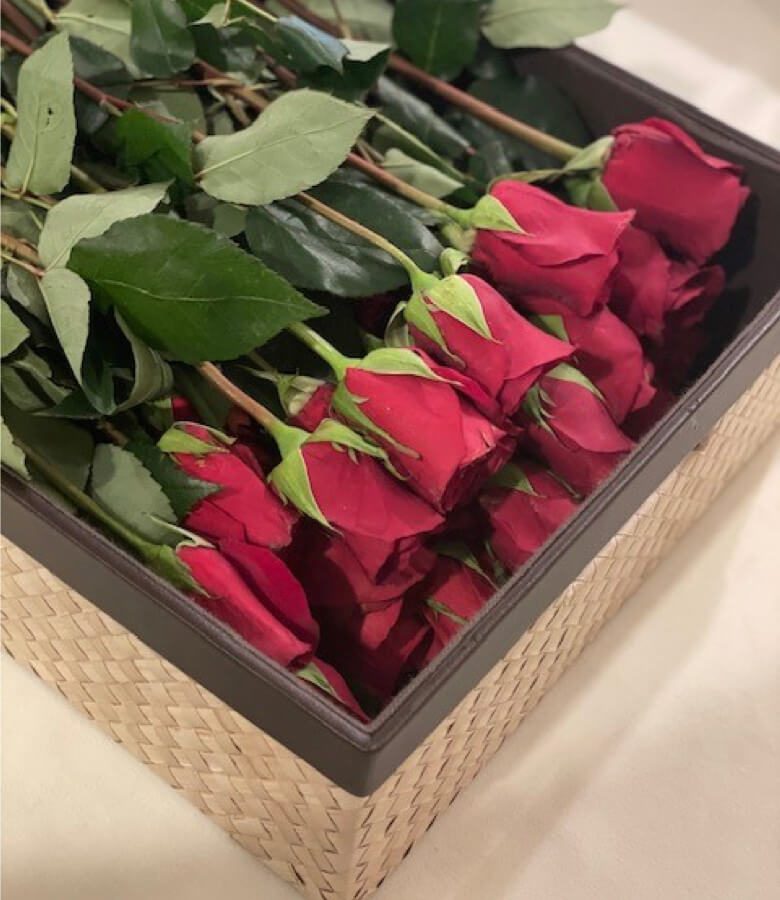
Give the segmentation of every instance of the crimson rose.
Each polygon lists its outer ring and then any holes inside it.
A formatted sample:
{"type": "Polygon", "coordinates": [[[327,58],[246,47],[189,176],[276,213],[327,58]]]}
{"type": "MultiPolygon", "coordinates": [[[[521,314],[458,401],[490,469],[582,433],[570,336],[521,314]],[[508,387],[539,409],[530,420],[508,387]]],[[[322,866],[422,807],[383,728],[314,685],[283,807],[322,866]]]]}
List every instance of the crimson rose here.
{"type": "Polygon", "coordinates": [[[650,118],[641,122],[619,126],[613,132],[614,142],[603,173],[603,182],[618,208],[636,211],[635,224],[653,234],[670,249],[701,264],[723,247],[729,238],[737,215],[750,193],[740,182],[741,167],[705,153],[692,137],[671,122],[658,118],[650,118]]]}
{"type": "Polygon", "coordinates": [[[560,300],[576,313],[587,316],[606,302],[608,282],[618,260],[617,249],[618,241],[634,215],[630,212],[611,213],[591,211],[568,205],[541,188],[511,180],[503,180],[491,187],[491,195],[497,198],[523,227],[524,233],[478,229],[473,251],[473,260],[489,273],[493,282],[511,298],[526,293],[549,296],[560,300]]]}

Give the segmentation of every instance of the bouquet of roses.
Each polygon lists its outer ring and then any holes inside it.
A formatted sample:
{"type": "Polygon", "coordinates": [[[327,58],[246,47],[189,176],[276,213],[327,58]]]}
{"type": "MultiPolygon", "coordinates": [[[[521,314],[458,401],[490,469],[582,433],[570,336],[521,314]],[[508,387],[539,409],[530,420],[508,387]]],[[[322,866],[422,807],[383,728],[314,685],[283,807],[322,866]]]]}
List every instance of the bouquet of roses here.
{"type": "Polygon", "coordinates": [[[621,125],[595,142],[567,97],[545,81],[513,74],[505,48],[558,46],[609,21],[612,3],[528,5],[520,0],[332,3],[71,0],[66,5],[3,1],[2,463],[98,525],[255,648],[364,720],[377,712],[487,604],[499,584],[523,566],[623,460],[684,387],[707,343],[706,320],[726,281],[717,261],[747,196],[737,167],[709,155],[675,124],[659,119],[621,125]]]}

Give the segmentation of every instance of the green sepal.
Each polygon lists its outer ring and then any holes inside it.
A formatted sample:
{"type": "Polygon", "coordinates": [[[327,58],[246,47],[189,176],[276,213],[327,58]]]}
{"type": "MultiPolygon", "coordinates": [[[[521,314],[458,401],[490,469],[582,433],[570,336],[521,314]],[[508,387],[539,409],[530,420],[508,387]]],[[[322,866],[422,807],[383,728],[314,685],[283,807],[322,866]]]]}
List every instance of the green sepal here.
{"type": "Polygon", "coordinates": [[[353,422],[363,431],[371,435],[375,435],[392,446],[399,452],[416,458],[420,455],[415,451],[401,444],[367,417],[360,408],[360,404],[367,401],[362,398],[353,397],[342,381],[338,386],[333,397],[333,408],[344,417],[353,422]]]}
{"type": "Polygon", "coordinates": [[[539,326],[550,334],[562,341],[569,342],[569,337],[564,324],[562,316],[555,314],[539,314],[532,317],[531,321],[539,326]]]}
{"type": "Polygon", "coordinates": [[[433,597],[430,597],[425,599],[424,603],[435,612],[448,618],[460,626],[464,626],[468,624],[468,620],[455,613],[449,608],[433,597]]]}
{"type": "Polygon", "coordinates": [[[538,384],[531,387],[524,398],[522,406],[524,410],[539,426],[551,433],[553,432],[546,420],[550,414],[545,409],[544,404],[546,399],[538,384]]]}
{"type": "Polygon", "coordinates": [[[458,275],[451,275],[439,281],[437,285],[425,293],[425,300],[486,339],[493,340],[493,336],[486,320],[484,312],[475,290],[465,279],[458,275]]]}
{"type": "Polygon", "coordinates": [[[297,677],[312,684],[334,697],[338,697],[336,692],[328,680],[319,668],[314,662],[310,662],[295,673],[297,677]]]}
{"type": "Polygon", "coordinates": [[[488,575],[480,564],[477,558],[468,545],[461,541],[453,540],[442,540],[435,543],[434,548],[437,553],[460,562],[467,567],[492,583],[492,579],[488,575]]]}
{"type": "Polygon", "coordinates": [[[505,175],[501,175],[493,180],[490,184],[491,187],[499,182],[506,180],[516,181],[531,184],[553,182],[561,178],[564,173],[564,169],[552,168],[544,169],[524,170],[505,175]]]}
{"type": "Polygon", "coordinates": [[[484,230],[505,231],[522,234],[526,233],[509,211],[504,204],[491,194],[485,194],[469,212],[468,223],[471,228],[484,230]]]}
{"type": "Polygon", "coordinates": [[[326,418],[308,438],[307,443],[317,443],[327,442],[383,460],[387,460],[387,453],[383,450],[367,440],[346,425],[334,419],[326,418]]]}
{"type": "Polygon", "coordinates": [[[404,316],[407,323],[415,328],[430,339],[446,353],[451,355],[445,340],[422,295],[415,292],[406,305],[404,311],[404,316]]]}
{"type": "Polygon", "coordinates": [[[228,452],[228,448],[236,441],[217,429],[203,426],[223,444],[224,449],[204,441],[184,431],[180,423],[176,423],[161,436],[157,445],[160,450],[166,453],[185,453],[200,456],[208,455],[217,452],[228,452]]]}
{"type": "Polygon", "coordinates": [[[415,353],[403,348],[390,348],[386,347],[370,352],[354,367],[370,372],[391,375],[405,375],[449,383],[447,379],[443,378],[432,371],[423,359],[415,353]]]}
{"type": "Polygon", "coordinates": [[[184,562],[177,556],[175,550],[170,546],[144,542],[135,546],[137,550],[145,563],[156,573],[177,587],[184,590],[202,594],[206,593],[194,578],[191,572],[184,562]]]}
{"type": "Polygon", "coordinates": [[[474,244],[476,236],[476,231],[472,228],[464,228],[454,222],[448,222],[441,227],[441,236],[448,245],[466,254],[471,254],[474,244]]]}
{"type": "Polygon", "coordinates": [[[488,483],[488,487],[498,487],[531,495],[536,496],[536,492],[527,476],[521,466],[516,463],[509,463],[491,477],[488,483]]]}
{"type": "Polygon", "coordinates": [[[546,377],[577,384],[590,392],[595,396],[604,401],[604,396],[592,381],[586,377],[583,373],[574,367],[566,363],[560,363],[553,369],[546,373],[546,377]]]}
{"type": "Polygon", "coordinates": [[[26,480],[32,480],[26,464],[26,456],[23,450],[15,444],[11,431],[0,416],[0,447],[2,463],[11,469],[26,480]]]}
{"type": "Polygon", "coordinates": [[[322,512],[313,493],[305,462],[300,448],[305,443],[309,436],[306,432],[302,432],[304,438],[296,449],[289,448],[284,454],[282,460],[270,473],[268,480],[283,498],[288,501],[306,516],[316,521],[329,530],[335,530],[322,512]]]}
{"type": "Polygon", "coordinates": [[[414,345],[410,335],[406,317],[407,302],[401,301],[393,311],[386,327],[383,340],[375,339],[375,343],[367,342],[367,352],[369,353],[384,347],[397,348],[407,348],[414,345]]]}
{"type": "Polygon", "coordinates": [[[577,172],[593,171],[594,170],[603,171],[606,162],[611,152],[615,137],[609,136],[600,138],[583,148],[574,156],[565,163],[562,170],[565,174],[577,172]]]}
{"type": "Polygon", "coordinates": [[[599,175],[594,172],[568,177],[564,182],[566,190],[572,203],[579,207],[601,212],[617,212],[618,208],[599,175]]]}
{"type": "Polygon", "coordinates": [[[440,268],[445,277],[458,274],[458,272],[469,264],[470,258],[468,254],[454,247],[449,247],[444,250],[440,256],[439,261],[440,268]]]}
{"type": "Polygon", "coordinates": [[[3,358],[14,352],[30,335],[29,329],[13,311],[3,298],[0,302],[1,313],[0,332],[2,339],[2,347],[0,354],[3,358]]]}
{"type": "Polygon", "coordinates": [[[254,370],[258,376],[268,378],[276,384],[278,396],[287,416],[296,416],[310,400],[319,388],[327,382],[320,379],[299,375],[289,375],[277,373],[264,373],[254,370]]]}

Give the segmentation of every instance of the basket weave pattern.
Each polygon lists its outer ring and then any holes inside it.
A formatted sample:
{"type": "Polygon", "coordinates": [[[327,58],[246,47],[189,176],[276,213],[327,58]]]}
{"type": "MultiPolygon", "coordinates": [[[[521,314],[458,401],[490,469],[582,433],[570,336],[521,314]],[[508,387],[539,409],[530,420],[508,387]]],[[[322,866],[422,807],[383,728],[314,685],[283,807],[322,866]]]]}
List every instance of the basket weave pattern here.
{"type": "Polygon", "coordinates": [[[418,838],[471,780],[630,594],[780,422],[780,358],[728,412],[702,446],[688,456],[523,637],[384,785],[366,799],[349,795],[161,657],[12,544],[3,543],[3,643],[8,653],[49,683],[246,847],[309,897],[321,900],[352,900],[369,895],[400,861],[418,838]]]}

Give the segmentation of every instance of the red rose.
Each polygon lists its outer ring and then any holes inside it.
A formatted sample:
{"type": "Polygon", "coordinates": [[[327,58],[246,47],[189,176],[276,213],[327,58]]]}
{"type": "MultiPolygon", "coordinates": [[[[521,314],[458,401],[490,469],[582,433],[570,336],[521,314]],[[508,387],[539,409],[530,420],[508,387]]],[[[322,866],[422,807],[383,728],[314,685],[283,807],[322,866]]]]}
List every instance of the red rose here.
{"type": "Polygon", "coordinates": [[[484,481],[503,464],[511,453],[514,442],[504,431],[487,420],[414,350],[388,348],[373,351],[362,360],[348,364],[334,396],[334,409],[383,448],[396,471],[408,480],[407,484],[439,511],[445,512],[475,494],[484,481]]]}
{"type": "Polygon", "coordinates": [[[528,293],[549,296],[559,299],[580,315],[589,315],[606,301],[608,282],[618,260],[617,251],[618,241],[634,214],[596,212],[567,205],[541,188],[505,179],[494,185],[491,192],[509,211],[526,232],[478,230],[473,252],[473,260],[489,273],[493,282],[512,298],[517,294],[528,293]]]}
{"type": "Polygon", "coordinates": [[[199,421],[199,417],[194,407],[187,398],[181,395],[174,395],[171,399],[171,413],[175,421],[182,421],[195,422],[199,421]]]}
{"type": "Polygon", "coordinates": [[[587,495],[610,473],[633,447],[633,442],[622,433],[612,419],[600,394],[593,384],[578,371],[564,363],[542,377],[529,394],[524,405],[528,426],[528,437],[531,448],[546,461],[554,473],[562,478],[581,494],[587,495]]]}
{"type": "Polygon", "coordinates": [[[329,416],[333,394],[336,386],[327,382],[321,382],[308,397],[303,398],[303,402],[296,408],[288,410],[288,420],[291,425],[313,432],[325,418],[329,416]]]}
{"type": "Polygon", "coordinates": [[[170,453],[177,465],[188,474],[203,481],[219,485],[221,489],[196,504],[184,520],[184,527],[211,540],[236,539],[277,550],[289,544],[297,516],[293,510],[286,508],[265,482],[262,470],[251,447],[237,442],[231,444],[204,426],[191,423],[179,423],[161,438],[159,448],[170,453]]]}
{"type": "Polygon", "coordinates": [[[740,183],[741,167],[707,154],[683,129],[663,119],[651,118],[642,122],[620,126],[612,132],[615,140],[603,172],[604,184],[618,208],[636,210],[636,225],[652,233],[670,249],[701,264],[722,248],[728,240],[738,213],[750,192],[740,183]]]}
{"type": "Polygon", "coordinates": [[[495,290],[485,281],[472,275],[455,275],[444,279],[424,294],[416,294],[409,303],[406,314],[415,341],[433,356],[464,373],[480,385],[497,402],[503,416],[511,416],[517,411],[527,391],[542,373],[570,355],[572,347],[530,324],[495,290]]]}
{"type": "Polygon", "coordinates": [[[509,572],[513,572],[525,563],[547,540],[556,530],[576,512],[577,504],[565,486],[548,471],[530,460],[523,460],[508,465],[497,474],[482,494],[479,501],[489,520],[491,528],[490,546],[497,559],[509,572]]]}
{"type": "Polygon", "coordinates": [[[459,630],[479,612],[495,592],[495,587],[486,576],[463,562],[446,556],[440,556],[435,568],[425,581],[415,589],[413,599],[420,604],[424,618],[430,623],[434,637],[425,659],[426,663],[439,653],[455,636],[459,630]]]}
{"type": "Polygon", "coordinates": [[[669,259],[656,239],[650,233],[632,227],[625,232],[620,241],[620,261],[616,272],[609,306],[627,323],[636,334],[657,341],[662,341],[669,314],[690,305],[693,310],[706,311],[721,292],[725,281],[722,269],[718,265],[702,268],[692,262],[678,262],[669,259]]]}
{"type": "Polygon", "coordinates": [[[321,659],[315,658],[308,665],[296,672],[298,677],[335,700],[363,722],[368,722],[369,718],[360,706],[343,677],[335,668],[321,659]]]}
{"type": "Polygon", "coordinates": [[[568,341],[575,349],[574,364],[602,393],[612,418],[619,424],[634,410],[643,407],[651,401],[655,391],[651,384],[652,368],[637,337],[629,327],[607,308],[600,309],[587,317],[578,316],[560,302],[538,297],[525,297],[522,302],[527,309],[540,315],[543,323],[551,332],[568,341]]]}
{"type": "Polygon", "coordinates": [[[268,478],[278,491],[311,518],[339,534],[372,581],[379,583],[407,568],[409,560],[417,554],[423,537],[443,525],[443,518],[426,503],[390,475],[376,458],[385,455],[342,423],[326,418],[311,435],[301,431],[302,439],[289,449],[268,478]]]}
{"type": "Polygon", "coordinates": [[[222,553],[212,547],[182,545],[175,551],[204,592],[192,594],[197,603],[229,626],[249,644],[285,667],[305,664],[313,654],[316,644],[316,632],[300,586],[294,587],[294,578],[273,554],[261,547],[231,540],[229,550],[231,559],[241,562],[240,569],[222,553]],[[296,623],[294,630],[278,619],[275,609],[285,608],[285,620],[296,623]]]}

